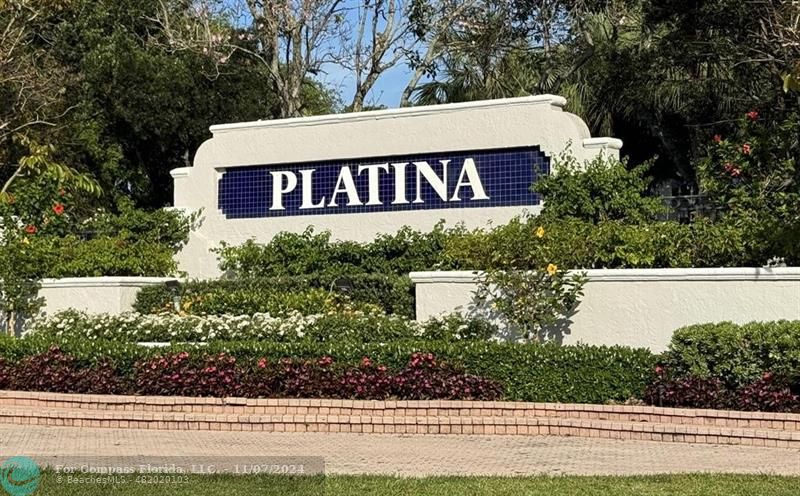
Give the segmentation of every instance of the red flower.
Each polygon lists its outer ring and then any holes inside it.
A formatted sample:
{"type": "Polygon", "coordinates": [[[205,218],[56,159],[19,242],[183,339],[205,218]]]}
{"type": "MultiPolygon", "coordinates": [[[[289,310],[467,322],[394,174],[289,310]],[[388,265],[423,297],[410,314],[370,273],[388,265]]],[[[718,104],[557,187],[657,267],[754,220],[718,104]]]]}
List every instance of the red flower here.
{"type": "Polygon", "coordinates": [[[716,133],[713,137],[713,141],[716,143],[720,143],[722,140],[722,139],[721,135],[717,134],[716,133]]]}
{"type": "Polygon", "coordinates": [[[264,369],[265,368],[267,364],[267,360],[264,358],[262,358],[258,360],[258,367],[262,369],[264,369]]]}
{"type": "Polygon", "coordinates": [[[732,177],[737,177],[741,175],[741,169],[740,169],[729,162],[724,165],[724,170],[729,173],[732,177]]]}
{"type": "Polygon", "coordinates": [[[25,228],[25,232],[28,234],[34,234],[39,230],[33,225],[27,225],[25,228]]]}
{"type": "Polygon", "coordinates": [[[63,214],[65,209],[64,205],[60,203],[56,203],[52,208],[53,212],[57,215],[59,215],[59,216],[63,214]]]}
{"type": "Polygon", "coordinates": [[[754,121],[758,119],[759,115],[758,111],[754,110],[750,111],[751,112],[746,113],[746,116],[749,120],[754,121]]]}
{"type": "Polygon", "coordinates": [[[742,146],[742,152],[746,155],[750,155],[752,150],[751,145],[750,145],[746,143],[742,146]]]}

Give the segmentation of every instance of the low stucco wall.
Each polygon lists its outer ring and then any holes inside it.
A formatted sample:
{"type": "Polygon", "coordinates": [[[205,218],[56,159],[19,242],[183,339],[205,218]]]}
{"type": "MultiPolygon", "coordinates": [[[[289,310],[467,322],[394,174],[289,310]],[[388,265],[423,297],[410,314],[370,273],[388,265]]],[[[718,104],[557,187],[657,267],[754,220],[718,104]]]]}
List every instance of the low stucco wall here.
{"type": "Polygon", "coordinates": [[[131,310],[138,291],[145,286],[163,284],[175,278],[145,277],[91,277],[84,278],[44,279],[38,296],[45,298],[45,304],[42,310],[49,314],[72,308],[90,313],[104,313],[117,314],[131,310]]]}
{"type": "MultiPolygon", "coordinates": [[[[554,338],[566,344],[623,345],[648,348],[657,352],[665,350],[675,329],[692,324],[723,321],[744,322],[787,319],[800,319],[800,267],[782,268],[642,269],[602,269],[585,271],[589,279],[580,302],[565,331],[554,338]]],[[[477,310],[473,303],[473,294],[477,286],[477,273],[465,271],[448,272],[413,272],[410,277],[416,286],[416,313],[419,320],[456,311],[467,313],[477,310]]]]}

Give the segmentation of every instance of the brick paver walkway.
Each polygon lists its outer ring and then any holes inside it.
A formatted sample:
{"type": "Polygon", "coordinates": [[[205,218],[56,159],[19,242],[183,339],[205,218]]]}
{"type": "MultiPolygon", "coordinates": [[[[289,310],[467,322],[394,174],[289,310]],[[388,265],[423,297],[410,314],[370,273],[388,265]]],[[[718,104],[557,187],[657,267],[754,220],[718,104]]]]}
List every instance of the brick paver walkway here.
{"type": "Polygon", "coordinates": [[[324,457],[326,472],[341,474],[394,474],[406,476],[440,475],[605,474],[620,475],[677,472],[725,472],[800,475],[800,449],[710,445],[588,438],[535,436],[406,435],[176,431],[0,425],[0,456],[29,455],[44,463],[67,462],[85,457],[132,456],[139,462],[153,463],[161,457],[177,457],[185,461],[198,457],[216,459],[224,466],[225,457],[252,457],[254,464],[261,457],[324,457]]]}

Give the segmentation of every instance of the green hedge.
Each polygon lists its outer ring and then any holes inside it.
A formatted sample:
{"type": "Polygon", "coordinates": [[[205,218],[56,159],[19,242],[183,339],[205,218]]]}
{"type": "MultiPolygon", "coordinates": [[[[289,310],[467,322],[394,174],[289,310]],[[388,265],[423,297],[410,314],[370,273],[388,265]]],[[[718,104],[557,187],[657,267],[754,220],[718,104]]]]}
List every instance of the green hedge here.
{"type": "Polygon", "coordinates": [[[740,227],[731,223],[700,221],[687,225],[669,221],[632,223],[608,220],[595,223],[573,218],[553,219],[534,217],[519,217],[506,224],[489,229],[466,230],[460,227],[445,230],[440,226],[428,234],[403,229],[393,236],[383,236],[370,243],[331,241],[329,233],[316,234],[310,230],[302,234],[283,233],[264,246],[250,241],[239,247],[226,246],[220,250],[221,268],[234,278],[296,276],[309,274],[330,281],[342,275],[365,274],[384,274],[405,275],[412,270],[440,270],[541,269],[551,262],[568,269],[589,268],[665,268],[676,267],[763,266],[769,256],[782,256],[781,252],[767,255],[765,246],[740,227]]]}
{"type": "MultiPolygon", "coordinates": [[[[413,317],[414,313],[413,285],[408,277],[382,274],[358,274],[343,276],[332,274],[314,273],[309,275],[229,279],[184,282],[179,289],[183,304],[189,300],[191,307],[183,309],[189,313],[214,315],[225,314],[241,315],[266,312],[277,316],[293,309],[304,314],[319,313],[330,303],[350,302],[358,306],[364,304],[375,305],[387,313],[413,317]],[[332,292],[336,295],[336,302],[327,302],[326,294],[332,292]]],[[[165,285],[145,287],[138,294],[133,308],[140,313],[156,313],[172,307],[172,294],[165,285]]]]}
{"type": "Polygon", "coordinates": [[[441,224],[429,232],[421,232],[404,227],[393,234],[379,234],[371,243],[358,243],[350,241],[332,241],[330,231],[315,233],[311,226],[302,233],[281,232],[265,245],[249,241],[239,246],[223,245],[218,251],[221,269],[230,277],[246,278],[300,276],[311,274],[331,280],[342,275],[369,274],[394,275],[402,276],[416,270],[429,270],[441,261],[441,253],[451,232],[444,230],[441,224]]]}
{"type": "Polygon", "coordinates": [[[647,350],[622,347],[571,346],[482,342],[441,342],[397,341],[385,344],[345,342],[309,343],[236,342],[212,343],[201,347],[182,345],[156,349],[109,341],[77,339],[56,341],[46,336],[31,336],[23,339],[0,338],[0,358],[13,361],[42,352],[57,343],[63,351],[74,356],[88,365],[110,357],[123,372],[132,370],[133,362],[159,353],[200,350],[212,353],[225,352],[241,358],[264,358],[275,360],[285,357],[306,358],[333,357],[337,362],[357,364],[365,355],[393,369],[400,369],[414,352],[431,352],[441,360],[463,366],[467,372],[499,381],[505,386],[505,399],[520,401],[603,403],[640,397],[652,376],[655,357],[647,350]]]}
{"type": "Polygon", "coordinates": [[[151,241],[138,241],[115,238],[96,238],[85,240],[73,237],[53,239],[52,252],[55,256],[44,275],[52,278],[73,277],[129,276],[142,276],[159,277],[173,275],[177,269],[173,247],[167,244],[151,241]]]}
{"type": "Polygon", "coordinates": [[[771,372],[795,382],[800,378],[800,321],[778,321],[774,322],[756,322],[740,325],[728,322],[687,326],[674,332],[665,361],[674,372],[702,377],[718,378],[731,387],[738,387],[752,382],[762,377],[764,373],[771,372]]]}
{"type": "Polygon", "coordinates": [[[34,279],[47,278],[116,276],[167,276],[176,274],[177,266],[174,255],[186,243],[191,228],[195,225],[197,214],[186,216],[179,211],[162,209],[150,212],[135,209],[128,201],[121,201],[114,214],[104,210],[93,211],[91,217],[86,217],[86,212],[76,211],[68,207],[67,214],[50,218],[52,222],[36,224],[37,232],[33,235],[25,235],[25,244],[16,243],[0,246],[0,257],[17,259],[18,263],[13,268],[17,276],[34,279]]]}
{"type": "Polygon", "coordinates": [[[472,270],[495,269],[540,269],[550,262],[567,269],[704,267],[763,265],[766,261],[749,251],[742,232],[735,226],[702,222],[686,225],[673,222],[653,222],[638,224],[630,224],[618,221],[604,221],[596,224],[571,218],[552,220],[531,217],[514,219],[507,224],[488,230],[479,229],[466,233],[455,234],[449,238],[443,256],[442,266],[472,270]],[[537,236],[538,227],[543,227],[544,236],[537,236]]]}

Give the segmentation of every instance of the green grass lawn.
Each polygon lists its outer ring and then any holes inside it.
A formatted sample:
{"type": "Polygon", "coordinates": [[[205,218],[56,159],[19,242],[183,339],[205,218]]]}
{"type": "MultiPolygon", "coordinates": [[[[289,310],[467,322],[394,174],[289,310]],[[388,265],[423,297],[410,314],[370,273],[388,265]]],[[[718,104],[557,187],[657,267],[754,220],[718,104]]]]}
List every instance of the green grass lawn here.
{"type": "Polygon", "coordinates": [[[366,495],[411,496],[443,496],[466,495],[472,496],[527,495],[557,496],[576,495],[612,495],[616,496],[677,495],[683,496],[704,495],[734,496],[775,495],[797,495],[800,490],[800,478],[768,476],[716,475],[677,475],[626,477],[449,477],[416,479],[369,476],[298,477],[217,475],[213,476],[190,476],[189,483],[175,484],[66,485],[57,483],[55,473],[45,473],[35,495],[69,495],[82,496],[129,495],[133,496],[168,495],[246,496],[255,495],[362,496],[366,495]]]}

